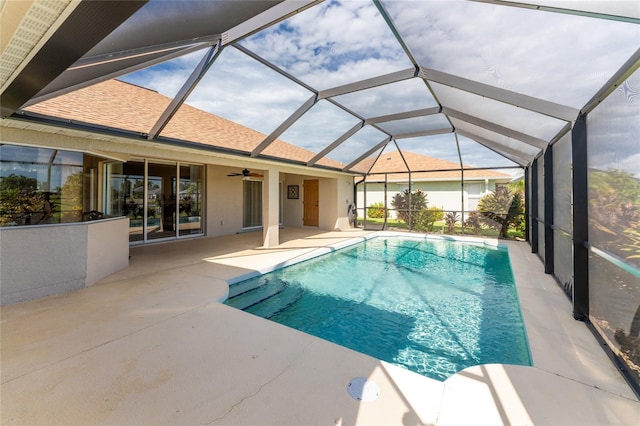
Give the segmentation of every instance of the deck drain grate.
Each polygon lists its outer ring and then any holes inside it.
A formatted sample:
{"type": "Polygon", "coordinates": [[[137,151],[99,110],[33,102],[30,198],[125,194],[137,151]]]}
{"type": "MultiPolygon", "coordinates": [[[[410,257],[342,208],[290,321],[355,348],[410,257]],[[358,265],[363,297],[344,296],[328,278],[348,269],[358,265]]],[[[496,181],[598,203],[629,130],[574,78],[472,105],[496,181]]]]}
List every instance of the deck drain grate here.
{"type": "Polygon", "coordinates": [[[373,401],[378,399],[380,393],[380,389],[378,385],[373,381],[369,380],[364,377],[359,377],[351,380],[347,388],[349,395],[353,398],[357,400],[368,401],[373,401]]]}

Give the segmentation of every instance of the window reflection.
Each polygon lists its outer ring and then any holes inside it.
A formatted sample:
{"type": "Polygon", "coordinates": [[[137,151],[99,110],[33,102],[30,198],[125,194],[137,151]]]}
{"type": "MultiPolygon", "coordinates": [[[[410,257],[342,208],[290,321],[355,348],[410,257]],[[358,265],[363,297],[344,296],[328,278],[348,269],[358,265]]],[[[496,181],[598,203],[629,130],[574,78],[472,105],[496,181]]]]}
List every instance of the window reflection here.
{"type": "Polygon", "coordinates": [[[171,238],[203,233],[203,225],[201,217],[204,193],[202,179],[204,172],[204,167],[200,165],[178,164],[165,164],[150,162],[145,166],[145,161],[130,161],[126,163],[111,163],[106,166],[107,184],[106,192],[108,214],[116,216],[127,216],[129,220],[129,237],[131,242],[171,238]]]}
{"type": "Polygon", "coordinates": [[[186,165],[180,165],[180,185],[178,194],[179,204],[179,235],[184,235],[197,234],[202,232],[201,204],[202,190],[201,174],[202,170],[202,166],[186,165]]]}
{"type": "Polygon", "coordinates": [[[76,152],[0,144],[0,226],[18,226],[44,224],[77,222],[97,218],[101,215],[96,206],[96,178],[99,159],[90,155],[76,152]]]}

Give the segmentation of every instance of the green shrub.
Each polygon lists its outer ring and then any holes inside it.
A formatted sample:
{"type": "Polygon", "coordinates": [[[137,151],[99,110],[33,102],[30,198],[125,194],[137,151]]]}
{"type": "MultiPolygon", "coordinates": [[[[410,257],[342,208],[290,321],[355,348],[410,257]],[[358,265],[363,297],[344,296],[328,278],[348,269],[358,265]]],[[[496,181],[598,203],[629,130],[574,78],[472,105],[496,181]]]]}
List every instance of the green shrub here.
{"type": "MultiPolygon", "coordinates": [[[[383,202],[376,202],[371,205],[371,206],[367,208],[367,217],[370,218],[384,218],[385,216],[385,207],[383,202]]],[[[388,218],[388,214],[387,212],[387,216],[388,218]]]]}
{"type": "Polygon", "coordinates": [[[524,223],[524,209],[523,196],[522,192],[513,190],[506,187],[498,187],[495,192],[486,195],[479,200],[478,209],[482,215],[484,224],[499,231],[500,238],[507,238],[509,228],[514,227],[517,229],[522,228],[524,223]]]}
{"type": "Polygon", "coordinates": [[[396,214],[398,218],[408,224],[415,224],[422,210],[427,207],[427,196],[421,189],[411,193],[408,189],[393,196],[391,203],[392,207],[396,210],[396,214]],[[409,215],[409,206],[411,206],[411,215],[409,215]]]}
{"type": "Polygon", "coordinates": [[[443,219],[444,217],[444,211],[437,207],[428,207],[428,208],[421,210],[417,216],[416,221],[414,224],[416,229],[423,231],[432,232],[433,230],[434,223],[443,219]]]}
{"type": "Polygon", "coordinates": [[[453,233],[454,227],[455,229],[455,225],[460,219],[460,217],[458,213],[454,211],[450,212],[449,212],[444,216],[445,224],[447,228],[447,233],[453,233]]]}
{"type": "Polygon", "coordinates": [[[478,235],[480,232],[482,225],[482,218],[480,214],[476,211],[471,211],[473,212],[470,212],[466,221],[465,222],[465,226],[472,230],[472,231],[474,235],[478,235]]]}

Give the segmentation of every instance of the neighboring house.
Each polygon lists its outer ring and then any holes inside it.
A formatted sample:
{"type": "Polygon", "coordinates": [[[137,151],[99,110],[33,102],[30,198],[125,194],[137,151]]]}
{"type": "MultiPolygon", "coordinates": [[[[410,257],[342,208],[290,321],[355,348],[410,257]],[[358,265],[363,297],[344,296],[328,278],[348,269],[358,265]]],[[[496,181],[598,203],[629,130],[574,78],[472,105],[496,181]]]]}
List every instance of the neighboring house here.
{"type": "MultiPolygon", "coordinates": [[[[467,212],[476,210],[481,197],[495,190],[496,186],[509,183],[513,177],[507,174],[492,170],[465,170],[470,167],[465,165],[464,176],[464,185],[462,196],[460,191],[461,179],[460,164],[406,151],[402,152],[404,162],[398,151],[381,154],[371,170],[372,175],[368,176],[366,182],[357,186],[357,202],[360,217],[364,212],[363,207],[385,202],[385,174],[387,191],[386,196],[387,208],[393,209],[391,203],[394,195],[409,189],[409,173],[392,173],[406,168],[404,160],[410,165],[411,169],[420,171],[411,173],[411,191],[420,190],[427,194],[428,206],[440,208],[447,211],[465,212],[465,218],[467,212]],[[365,186],[366,188],[366,203],[365,200],[365,186]]],[[[359,164],[358,169],[369,168],[375,159],[370,159],[370,164],[359,164]]],[[[389,210],[390,217],[396,217],[395,211],[389,210]]]]}
{"type": "MultiPolygon", "coordinates": [[[[185,104],[161,132],[159,140],[147,140],[146,135],[153,127],[171,100],[157,92],[116,80],[110,80],[32,105],[21,113],[31,119],[7,118],[1,120],[0,163],[0,250],[2,254],[2,305],[88,286],[128,264],[129,245],[206,236],[217,236],[262,229],[265,247],[278,245],[280,227],[313,227],[324,230],[349,229],[348,205],[353,203],[353,174],[304,166],[316,154],[277,139],[264,151],[265,157],[252,157],[248,154],[265,139],[266,135],[185,104]],[[50,211],[46,211],[45,202],[50,203],[50,211]]],[[[324,158],[319,165],[341,167],[339,163],[324,158]]]]}

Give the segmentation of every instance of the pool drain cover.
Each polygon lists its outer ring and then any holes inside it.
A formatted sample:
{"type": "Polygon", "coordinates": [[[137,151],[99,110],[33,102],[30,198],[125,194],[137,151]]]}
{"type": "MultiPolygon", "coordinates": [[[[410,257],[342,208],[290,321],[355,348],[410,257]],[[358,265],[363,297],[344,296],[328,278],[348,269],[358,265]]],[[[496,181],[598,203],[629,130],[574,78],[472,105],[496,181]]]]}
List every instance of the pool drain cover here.
{"type": "Polygon", "coordinates": [[[349,384],[347,389],[350,396],[356,400],[369,401],[373,401],[378,398],[380,393],[380,389],[378,385],[374,382],[363,377],[358,377],[351,380],[349,384]]]}

